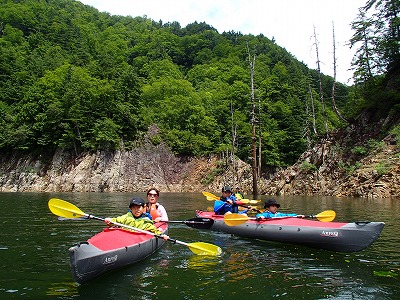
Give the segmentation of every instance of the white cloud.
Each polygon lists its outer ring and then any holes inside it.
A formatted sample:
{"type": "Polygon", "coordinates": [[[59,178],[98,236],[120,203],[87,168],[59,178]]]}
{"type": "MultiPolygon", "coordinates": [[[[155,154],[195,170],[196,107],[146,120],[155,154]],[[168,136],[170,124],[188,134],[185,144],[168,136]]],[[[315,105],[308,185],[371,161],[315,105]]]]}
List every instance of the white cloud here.
{"type": "Polygon", "coordinates": [[[270,39],[275,38],[277,44],[291,53],[299,60],[304,62],[311,68],[316,69],[316,55],[313,36],[313,30],[315,25],[319,47],[319,56],[321,63],[321,69],[324,74],[333,76],[333,49],[332,26],[335,26],[337,68],[337,80],[346,84],[353,74],[349,70],[354,52],[347,44],[353,33],[350,24],[357,17],[358,9],[365,4],[367,0],[139,0],[81,0],[80,2],[94,7],[101,11],[106,11],[113,15],[146,16],[156,21],[162,20],[163,23],[177,21],[183,27],[190,23],[203,21],[215,28],[221,33],[225,31],[239,31],[244,34],[250,34],[257,35],[261,33],[270,39]]]}

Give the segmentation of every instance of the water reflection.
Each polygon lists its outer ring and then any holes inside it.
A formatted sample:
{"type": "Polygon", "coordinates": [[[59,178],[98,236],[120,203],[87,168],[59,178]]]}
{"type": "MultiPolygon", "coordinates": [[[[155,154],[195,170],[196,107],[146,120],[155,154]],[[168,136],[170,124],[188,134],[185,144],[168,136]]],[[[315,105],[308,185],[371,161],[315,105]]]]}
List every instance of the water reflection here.
{"type": "MultiPolygon", "coordinates": [[[[364,251],[353,253],[338,253],[279,243],[247,239],[220,233],[190,228],[183,224],[171,224],[169,232],[170,237],[190,243],[200,241],[214,244],[222,248],[223,254],[219,257],[196,256],[185,246],[167,243],[158,251],[140,263],[111,273],[85,285],[78,285],[73,282],[69,267],[68,248],[78,242],[86,240],[105,226],[101,221],[60,221],[48,209],[47,202],[50,198],[55,197],[71,202],[87,213],[102,217],[119,215],[125,212],[132,193],[0,193],[0,220],[2,227],[0,234],[0,299],[25,298],[90,299],[236,299],[244,296],[265,299],[283,297],[287,299],[396,299],[400,291],[399,279],[400,273],[400,254],[398,250],[400,225],[400,206],[398,200],[382,199],[353,199],[349,198],[284,196],[275,198],[281,205],[281,210],[306,214],[315,214],[327,209],[334,209],[337,214],[336,220],[345,222],[359,220],[384,221],[386,225],[378,241],[364,251]],[[29,206],[29,210],[15,209],[29,206]]],[[[195,209],[206,209],[211,204],[200,194],[161,193],[160,202],[167,208],[171,220],[186,220],[194,217],[195,209]]]]}
{"type": "Polygon", "coordinates": [[[70,297],[79,295],[78,285],[72,282],[64,282],[62,283],[55,283],[50,286],[47,291],[47,296],[57,296],[70,297]]]}
{"type": "Polygon", "coordinates": [[[220,261],[220,257],[208,256],[192,255],[185,259],[180,267],[183,268],[187,268],[200,272],[204,274],[210,274],[214,273],[220,261]]]}

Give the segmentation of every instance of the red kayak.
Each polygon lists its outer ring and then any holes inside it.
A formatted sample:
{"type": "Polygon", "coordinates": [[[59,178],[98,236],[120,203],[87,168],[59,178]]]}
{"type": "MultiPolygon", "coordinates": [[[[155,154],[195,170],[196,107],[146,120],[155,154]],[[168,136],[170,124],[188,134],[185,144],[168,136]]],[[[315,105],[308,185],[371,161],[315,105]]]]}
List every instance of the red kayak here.
{"type": "Polygon", "coordinates": [[[340,252],[353,252],[362,250],[366,248],[376,241],[384,227],[384,222],[377,222],[361,221],[348,223],[338,222],[323,222],[293,217],[273,218],[262,221],[251,219],[237,226],[228,226],[224,221],[224,215],[215,215],[214,212],[202,211],[195,212],[197,217],[210,218],[214,220],[214,224],[209,228],[212,230],[220,231],[239,236],[258,239],[304,245],[310,247],[335,251],[340,252]]]}
{"type": "MultiPolygon", "coordinates": [[[[142,260],[156,251],[166,242],[163,239],[152,235],[139,232],[135,232],[119,228],[105,228],[103,231],[95,235],[86,241],[77,244],[69,249],[70,255],[70,264],[73,277],[77,283],[85,283],[107,272],[130,265],[142,260]]],[[[166,223],[156,223],[160,230],[167,235],[168,227],[166,223]]]]}

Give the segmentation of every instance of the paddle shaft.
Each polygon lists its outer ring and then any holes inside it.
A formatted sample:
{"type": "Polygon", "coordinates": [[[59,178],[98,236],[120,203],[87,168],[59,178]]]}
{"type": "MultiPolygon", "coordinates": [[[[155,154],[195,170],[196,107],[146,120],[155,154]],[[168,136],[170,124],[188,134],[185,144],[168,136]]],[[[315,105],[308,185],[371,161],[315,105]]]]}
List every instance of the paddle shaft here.
{"type": "MultiPolygon", "coordinates": [[[[232,204],[228,203],[229,204],[233,206],[235,205],[246,208],[249,210],[253,210],[257,212],[262,212],[256,208],[254,208],[250,205],[239,204],[237,203],[232,204]]],[[[227,201],[219,200],[225,202],[227,201]]],[[[240,201],[239,199],[238,201],[240,201]]]]}
{"type": "MultiPolygon", "coordinates": [[[[166,235],[162,235],[156,234],[152,232],[127,225],[115,222],[110,222],[112,224],[146,234],[148,234],[158,238],[171,241],[171,242],[187,246],[193,253],[201,255],[219,255],[223,252],[220,247],[207,243],[201,242],[191,243],[187,243],[171,238],[166,235]]],[[[53,198],[49,200],[48,206],[51,212],[58,216],[66,218],[80,218],[85,217],[89,219],[93,219],[98,220],[105,222],[106,219],[87,214],[82,211],[76,206],[66,201],[59,199],[53,198]]]]}
{"type": "MultiPolygon", "coordinates": [[[[209,201],[213,201],[220,200],[220,197],[217,196],[211,193],[207,192],[203,192],[203,194],[206,198],[209,201]]],[[[258,200],[242,199],[238,199],[237,200],[242,202],[243,203],[256,204],[260,201],[258,200]]]]}
{"type": "Polygon", "coordinates": [[[212,219],[208,219],[204,220],[204,218],[193,218],[195,219],[185,220],[172,221],[170,220],[160,220],[160,222],[169,223],[175,223],[192,224],[207,224],[211,222],[209,221],[213,221],[212,219]]]}
{"type": "MultiPolygon", "coordinates": [[[[210,218],[192,218],[194,219],[178,221],[161,220],[160,222],[167,223],[182,223],[189,227],[193,228],[202,229],[208,229],[212,227],[214,223],[214,220],[210,218]]],[[[59,216],[58,219],[60,221],[85,221],[90,220],[87,216],[83,216],[78,218],[67,218],[59,216]]]]}
{"type": "Polygon", "coordinates": [[[58,217],[58,220],[61,221],[80,221],[89,220],[88,218],[84,216],[85,217],[76,218],[72,218],[58,217]]]}
{"type": "MultiPolygon", "coordinates": [[[[195,243],[188,243],[175,239],[171,238],[168,236],[163,236],[153,233],[149,231],[143,230],[127,225],[116,222],[111,222],[114,224],[118,226],[124,227],[139,232],[152,235],[158,238],[164,239],[165,241],[164,237],[168,237],[165,239],[167,240],[175,244],[178,244],[186,246],[190,249],[195,253],[198,254],[196,251],[200,251],[205,252],[209,254],[218,255],[222,252],[220,248],[211,244],[206,245],[206,247],[201,247],[199,246],[195,243]]],[[[96,219],[105,221],[104,220],[104,219],[92,216],[96,219]]],[[[205,244],[207,243],[202,243],[205,244]]]]}
{"type": "MultiPolygon", "coordinates": [[[[116,222],[109,222],[115,225],[129,229],[142,233],[147,234],[160,238],[164,239],[165,238],[161,235],[156,234],[150,231],[144,230],[134,227],[120,223],[116,222]]],[[[85,214],[84,216],[88,218],[89,219],[93,219],[105,222],[105,219],[100,217],[92,216],[94,215],[85,214]]],[[[176,240],[168,237],[168,240],[173,241],[171,242],[177,243],[176,240]]]]}
{"type": "MultiPolygon", "coordinates": [[[[210,226],[214,223],[213,219],[207,218],[192,218],[194,219],[184,220],[179,220],[175,221],[167,220],[161,220],[158,222],[169,223],[174,223],[193,224],[199,224],[206,225],[210,224],[210,226]]],[[[89,217],[85,216],[81,216],[83,217],[76,218],[72,218],[58,217],[58,220],[61,221],[78,221],[89,220],[89,217]]]]}
{"type": "Polygon", "coordinates": [[[297,218],[309,218],[318,219],[319,221],[330,222],[335,218],[336,214],[333,210],[327,210],[315,215],[303,215],[289,216],[275,217],[278,218],[294,217],[297,218]]]}
{"type": "Polygon", "coordinates": [[[229,226],[237,226],[247,222],[247,221],[252,220],[256,220],[258,221],[275,219],[290,218],[316,218],[320,221],[325,222],[330,222],[335,218],[336,214],[335,212],[331,210],[327,210],[316,215],[311,215],[305,216],[301,215],[291,216],[280,216],[269,218],[251,218],[246,215],[240,214],[229,214],[224,216],[224,222],[229,226]]]}
{"type": "MultiPolygon", "coordinates": [[[[221,201],[225,203],[228,203],[230,205],[234,205],[247,208],[250,209],[249,207],[251,207],[251,206],[243,204],[238,204],[240,203],[235,202],[231,199],[222,200],[219,198],[214,201],[221,201]],[[227,202],[229,201],[227,200],[231,200],[232,202],[232,204],[227,202]]],[[[239,201],[241,200],[237,200],[235,201],[239,201]]]]}
{"type": "Polygon", "coordinates": [[[212,227],[214,223],[214,220],[210,218],[205,218],[197,217],[188,220],[180,221],[162,221],[160,222],[177,223],[182,223],[189,227],[195,228],[198,229],[208,229],[212,227]]]}
{"type": "MultiPolygon", "coordinates": [[[[218,246],[211,245],[206,245],[206,247],[200,248],[202,247],[196,245],[196,243],[188,243],[175,239],[171,238],[168,236],[162,236],[149,231],[143,230],[127,225],[116,222],[112,222],[112,224],[123,227],[139,232],[152,235],[157,238],[166,239],[163,237],[167,237],[166,241],[167,240],[175,244],[178,244],[186,246],[190,249],[193,251],[191,252],[197,253],[194,251],[198,250],[209,253],[209,254],[218,255],[222,252],[221,251],[218,246]],[[197,250],[192,250],[195,249],[197,250]]],[[[90,215],[86,216],[89,218],[93,218],[93,219],[105,221],[105,219],[97,217],[90,215]]]]}
{"type": "MultiPolygon", "coordinates": [[[[115,222],[111,222],[112,224],[129,229],[142,233],[147,234],[149,234],[158,238],[164,239],[165,238],[161,235],[156,234],[152,232],[127,225],[121,223],[115,222]]],[[[189,244],[179,240],[168,237],[167,240],[172,242],[176,244],[180,244],[182,245],[189,246],[189,244]]],[[[91,215],[85,214],[86,217],[90,219],[100,220],[101,221],[105,222],[105,219],[91,215]]]]}
{"type": "MultiPolygon", "coordinates": [[[[290,218],[317,218],[317,215],[299,215],[295,216],[287,216],[277,217],[267,218],[263,218],[263,220],[275,219],[290,218]]],[[[257,220],[257,218],[248,218],[248,220],[257,220]]]]}

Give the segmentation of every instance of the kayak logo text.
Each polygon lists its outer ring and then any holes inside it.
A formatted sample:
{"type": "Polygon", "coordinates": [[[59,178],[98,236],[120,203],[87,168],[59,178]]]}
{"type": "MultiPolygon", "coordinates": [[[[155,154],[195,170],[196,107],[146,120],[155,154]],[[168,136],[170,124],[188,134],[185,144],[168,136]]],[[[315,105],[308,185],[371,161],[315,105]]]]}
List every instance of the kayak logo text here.
{"type": "Polygon", "coordinates": [[[339,232],[335,231],[322,231],[321,236],[330,237],[339,237],[339,232]]]}
{"type": "Polygon", "coordinates": [[[101,264],[108,264],[116,262],[117,260],[118,255],[114,255],[116,256],[106,257],[105,256],[103,263],[101,264]]]}

